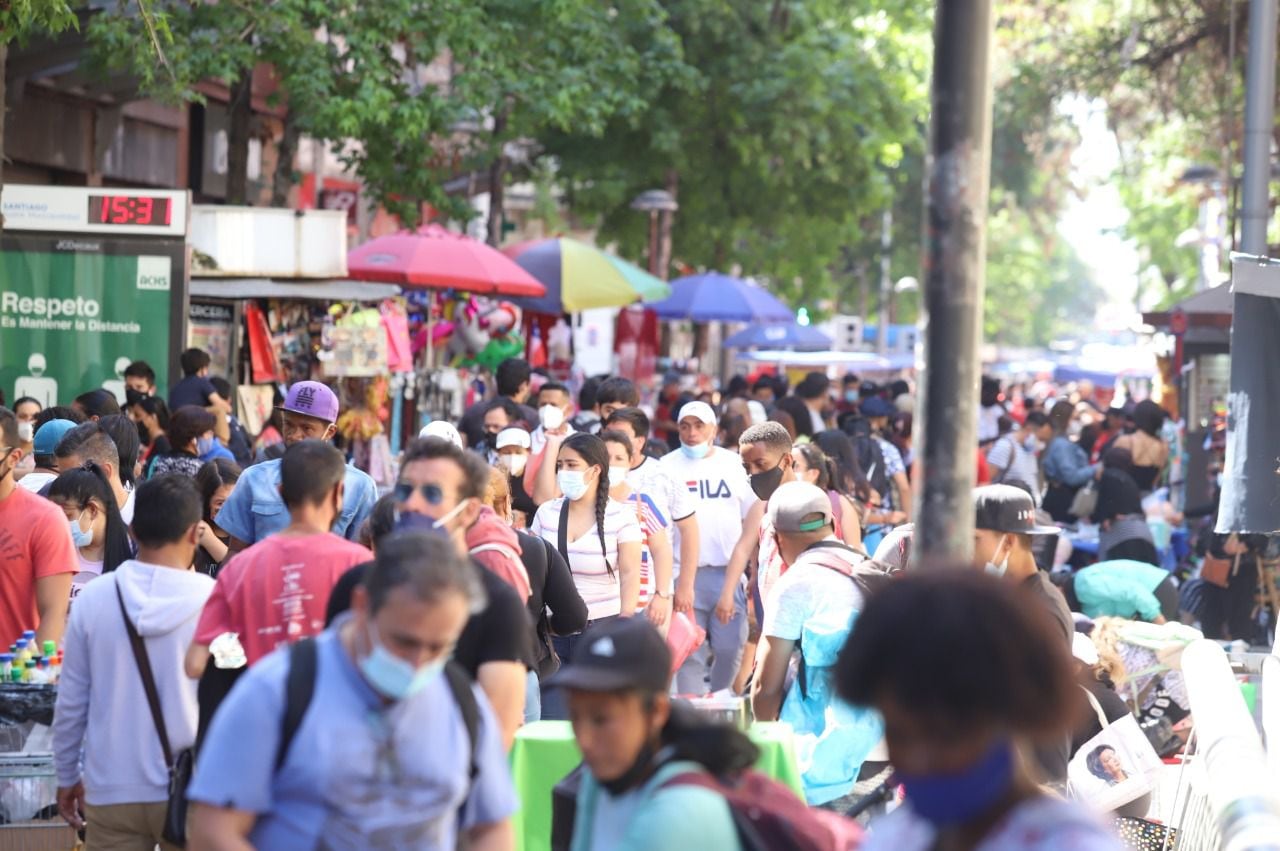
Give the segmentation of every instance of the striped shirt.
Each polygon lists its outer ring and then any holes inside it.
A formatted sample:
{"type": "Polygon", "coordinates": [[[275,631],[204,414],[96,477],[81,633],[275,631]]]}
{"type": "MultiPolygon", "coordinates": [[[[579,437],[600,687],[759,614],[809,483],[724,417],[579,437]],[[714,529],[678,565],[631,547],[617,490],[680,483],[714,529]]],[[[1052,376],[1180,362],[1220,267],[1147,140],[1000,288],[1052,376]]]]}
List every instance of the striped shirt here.
{"type": "MultiPolygon", "coordinates": [[[[620,588],[617,571],[619,544],[642,542],[643,536],[634,508],[611,499],[606,504],[603,549],[596,523],[579,538],[567,541],[567,559],[578,591],[588,608],[588,619],[593,620],[619,614],[621,610],[620,588]]],[[[544,503],[534,516],[529,532],[557,546],[560,515],[567,501],[563,496],[544,503]]]]}

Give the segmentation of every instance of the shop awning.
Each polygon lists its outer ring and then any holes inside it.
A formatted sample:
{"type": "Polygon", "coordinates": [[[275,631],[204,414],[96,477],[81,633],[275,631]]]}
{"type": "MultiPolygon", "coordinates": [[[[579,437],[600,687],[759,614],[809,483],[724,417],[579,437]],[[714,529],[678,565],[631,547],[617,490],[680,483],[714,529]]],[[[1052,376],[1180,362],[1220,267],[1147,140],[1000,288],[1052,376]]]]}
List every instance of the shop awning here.
{"type": "Polygon", "coordinates": [[[398,285],[347,280],[286,281],[263,278],[192,278],[190,286],[190,295],[194,297],[233,300],[257,298],[294,299],[336,302],[345,301],[377,301],[400,294],[401,289],[398,285]]]}

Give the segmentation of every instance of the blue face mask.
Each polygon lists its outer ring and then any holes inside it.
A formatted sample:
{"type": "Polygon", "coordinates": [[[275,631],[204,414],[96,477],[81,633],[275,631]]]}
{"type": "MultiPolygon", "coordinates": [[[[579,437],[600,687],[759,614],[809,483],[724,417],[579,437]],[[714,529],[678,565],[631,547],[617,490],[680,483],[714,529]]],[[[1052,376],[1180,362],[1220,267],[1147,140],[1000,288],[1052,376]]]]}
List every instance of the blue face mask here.
{"type": "Polygon", "coordinates": [[[556,478],[558,487],[567,499],[571,501],[576,501],[584,497],[588,488],[585,478],[585,471],[563,470],[558,472],[556,478]]]}
{"type": "Polygon", "coordinates": [[[696,460],[706,457],[712,447],[710,442],[694,445],[689,445],[681,442],[681,450],[685,456],[691,459],[696,460]]]}
{"type": "Polygon", "coordinates": [[[79,522],[85,512],[83,510],[80,515],[73,520],[68,521],[73,542],[77,549],[88,547],[93,543],[93,533],[92,529],[85,531],[80,527],[79,522]]]}
{"type": "Polygon", "coordinates": [[[391,653],[378,640],[375,629],[371,627],[370,640],[372,647],[371,653],[360,661],[360,669],[363,676],[376,691],[392,700],[403,700],[419,692],[440,675],[448,660],[448,656],[442,656],[418,668],[391,653]]]}
{"type": "Polygon", "coordinates": [[[202,457],[213,451],[215,445],[213,437],[202,437],[197,439],[196,455],[202,457]]]}
{"type": "Polygon", "coordinates": [[[898,772],[896,778],[905,788],[906,800],[917,814],[938,828],[965,823],[985,813],[1008,792],[1013,780],[1015,760],[1013,745],[1009,740],[999,740],[982,758],[959,774],[914,776],[898,772]]]}

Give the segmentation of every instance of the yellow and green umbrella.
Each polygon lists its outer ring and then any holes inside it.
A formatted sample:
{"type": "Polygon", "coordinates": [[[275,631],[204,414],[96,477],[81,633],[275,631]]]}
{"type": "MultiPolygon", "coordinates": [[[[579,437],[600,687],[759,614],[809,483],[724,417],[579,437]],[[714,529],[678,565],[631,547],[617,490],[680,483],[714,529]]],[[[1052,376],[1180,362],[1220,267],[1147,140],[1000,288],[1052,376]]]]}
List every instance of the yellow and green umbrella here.
{"type": "Polygon", "coordinates": [[[624,306],[638,302],[657,301],[665,298],[671,293],[670,286],[655,276],[632,264],[597,248],[569,238],[559,237],[526,242],[504,249],[504,253],[547,288],[546,296],[515,299],[525,310],[551,314],[572,313],[591,308],[624,306]]]}

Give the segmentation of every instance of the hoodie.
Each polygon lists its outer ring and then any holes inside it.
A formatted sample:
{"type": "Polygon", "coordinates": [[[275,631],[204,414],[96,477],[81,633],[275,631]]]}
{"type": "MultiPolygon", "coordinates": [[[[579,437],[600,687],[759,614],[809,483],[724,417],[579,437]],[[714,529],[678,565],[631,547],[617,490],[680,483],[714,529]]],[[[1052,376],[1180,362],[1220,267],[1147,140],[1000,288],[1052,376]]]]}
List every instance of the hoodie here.
{"type": "Polygon", "coordinates": [[[198,711],[195,682],[184,675],[183,662],[202,609],[215,583],[206,575],[131,560],[88,584],[75,600],[64,637],[64,656],[54,717],[53,742],[58,786],[67,787],[84,782],[87,803],[95,806],[166,801],[168,797],[168,771],[120,609],[116,589],[119,585],[129,617],[145,642],[171,747],[175,755],[195,742],[198,711]]]}
{"type": "Polygon", "coordinates": [[[510,525],[503,521],[492,508],[484,505],[476,522],[466,531],[466,543],[472,558],[511,586],[518,594],[522,603],[527,601],[531,592],[530,579],[521,557],[522,552],[518,537],[510,525]]]}

